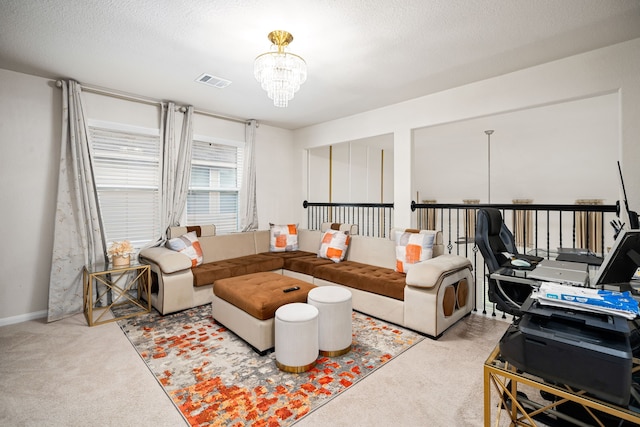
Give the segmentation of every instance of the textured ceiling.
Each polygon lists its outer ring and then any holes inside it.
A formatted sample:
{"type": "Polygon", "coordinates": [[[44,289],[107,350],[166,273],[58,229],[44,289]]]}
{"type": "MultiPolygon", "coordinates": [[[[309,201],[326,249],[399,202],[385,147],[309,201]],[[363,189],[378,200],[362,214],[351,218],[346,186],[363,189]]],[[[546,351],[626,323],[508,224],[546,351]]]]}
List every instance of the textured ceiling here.
{"type": "Polygon", "coordinates": [[[197,108],[239,118],[252,118],[277,126],[293,129],[361,112],[635,38],[640,37],[640,0],[276,0],[268,1],[249,0],[0,0],[0,68],[51,78],[74,78],[81,82],[133,94],[191,104],[197,108]],[[275,108],[253,76],[253,58],[269,49],[268,32],[277,29],[288,30],[295,38],[289,49],[307,60],[309,78],[286,108],[275,108]],[[233,81],[225,90],[194,82],[204,72],[233,81]]]}

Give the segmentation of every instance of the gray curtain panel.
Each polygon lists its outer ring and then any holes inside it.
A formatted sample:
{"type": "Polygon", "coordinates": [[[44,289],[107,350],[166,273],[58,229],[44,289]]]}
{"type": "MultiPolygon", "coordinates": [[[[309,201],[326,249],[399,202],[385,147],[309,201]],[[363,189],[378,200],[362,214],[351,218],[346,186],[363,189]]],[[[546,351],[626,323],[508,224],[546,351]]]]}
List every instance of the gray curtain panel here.
{"type": "Polygon", "coordinates": [[[92,170],[92,163],[87,128],[83,109],[80,85],[74,81],[61,81],[63,95],[62,112],[62,130],[58,189],[50,283],[49,288],[48,321],[55,321],[83,311],[82,271],[84,266],[106,261],[106,246],[92,170]]]}
{"type": "Polygon", "coordinates": [[[245,137],[244,166],[242,186],[240,192],[240,223],[242,231],[247,231],[259,229],[256,197],[256,178],[255,155],[255,148],[256,130],[257,124],[256,120],[252,120],[246,125],[245,137]]]}
{"type": "Polygon", "coordinates": [[[176,117],[176,108],[173,102],[161,105],[163,109],[162,138],[163,149],[162,166],[162,186],[160,190],[161,204],[161,220],[160,229],[162,234],[154,246],[160,245],[166,241],[166,231],[169,227],[178,225],[186,204],[191,168],[192,144],[193,134],[192,130],[193,106],[184,107],[184,115],[180,138],[176,139],[175,129],[176,117]]]}

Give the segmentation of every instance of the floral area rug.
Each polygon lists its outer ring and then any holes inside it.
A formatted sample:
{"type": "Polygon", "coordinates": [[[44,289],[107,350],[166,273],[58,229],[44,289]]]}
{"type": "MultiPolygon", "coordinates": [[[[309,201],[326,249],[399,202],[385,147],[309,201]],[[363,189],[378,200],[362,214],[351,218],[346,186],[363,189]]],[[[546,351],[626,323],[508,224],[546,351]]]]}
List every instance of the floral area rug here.
{"type": "MultiPolygon", "coordinates": [[[[235,334],[213,321],[209,304],[162,317],[155,309],[150,313],[117,321],[121,328],[186,420],[193,426],[233,426],[272,427],[292,425],[307,414],[321,406],[424,338],[416,333],[357,312],[353,313],[353,348],[348,354],[333,358],[320,356],[315,367],[306,373],[295,374],[282,372],[276,367],[274,351],[261,356],[235,334]]],[[[114,307],[114,314],[121,315],[126,308],[114,307]]]]}

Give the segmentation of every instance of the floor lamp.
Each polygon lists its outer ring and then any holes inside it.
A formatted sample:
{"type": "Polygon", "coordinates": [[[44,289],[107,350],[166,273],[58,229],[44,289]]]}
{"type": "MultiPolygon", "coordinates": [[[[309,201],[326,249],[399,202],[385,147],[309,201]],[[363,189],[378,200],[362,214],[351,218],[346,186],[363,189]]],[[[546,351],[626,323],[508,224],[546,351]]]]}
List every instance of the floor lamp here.
{"type": "MultiPolygon", "coordinates": [[[[484,131],[487,136],[487,158],[488,166],[487,170],[488,182],[488,197],[487,204],[491,204],[491,161],[490,146],[491,136],[495,130],[486,130],[484,131]]],[[[487,296],[486,295],[486,280],[483,280],[483,295],[487,296]]],[[[483,314],[486,314],[486,309],[483,305],[483,314]]],[[[493,315],[495,317],[495,306],[494,304],[493,315]]]]}
{"type": "Polygon", "coordinates": [[[491,202],[491,175],[490,177],[491,169],[491,158],[490,149],[491,135],[493,134],[494,130],[486,130],[484,131],[487,136],[487,147],[488,153],[487,157],[488,167],[488,199],[487,203],[490,204],[491,202]]]}

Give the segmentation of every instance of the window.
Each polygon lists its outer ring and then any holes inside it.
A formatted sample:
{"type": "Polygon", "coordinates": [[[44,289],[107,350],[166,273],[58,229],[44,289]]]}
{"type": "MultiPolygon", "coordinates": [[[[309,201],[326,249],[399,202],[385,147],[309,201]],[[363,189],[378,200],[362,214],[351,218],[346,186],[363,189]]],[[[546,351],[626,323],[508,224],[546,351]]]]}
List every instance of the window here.
{"type": "Polygon", "coordinates": [[[129,240],[137,250],[160,236],[159,196],[161,144],[158,130],[130,127],[117,124],[89,122],[89,131],[93,157],[93,167],[100,207],[107,243],[119,240],[129,240]]]}
{"type": "Polygon", "coordinates": [[[222,234],[233,232],[239,230],[239,192],[241,185],[243,161],[243,143],[200,137],[196,137],[193,142],[192,151],[192,166],[189,190],[187,200],[187,224],[191,225],[204,224],[215,224],[217,233],[222,234]]]}

